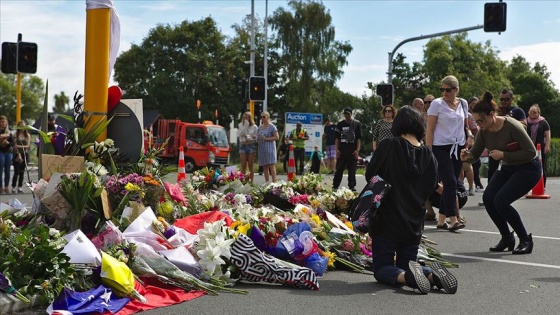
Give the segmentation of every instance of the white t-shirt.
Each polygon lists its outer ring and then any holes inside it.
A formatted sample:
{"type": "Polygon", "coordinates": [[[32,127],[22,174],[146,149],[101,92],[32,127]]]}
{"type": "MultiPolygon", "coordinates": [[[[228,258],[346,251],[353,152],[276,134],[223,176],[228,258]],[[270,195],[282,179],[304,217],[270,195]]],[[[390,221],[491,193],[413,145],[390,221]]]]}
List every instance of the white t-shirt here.
{"type": "Polygon", "coordinates": [[[466,141],[465,137],[464,120],[468,113],[468,106],[466,100],[460,98],[460,104],[458,105],[456,110],[451,109],[445,101],[441,98],[433,100],[427,112],[428,116],[437,116],[437,121],[434,130],[433,141],[433,145],[463,145],[466,141]]]}

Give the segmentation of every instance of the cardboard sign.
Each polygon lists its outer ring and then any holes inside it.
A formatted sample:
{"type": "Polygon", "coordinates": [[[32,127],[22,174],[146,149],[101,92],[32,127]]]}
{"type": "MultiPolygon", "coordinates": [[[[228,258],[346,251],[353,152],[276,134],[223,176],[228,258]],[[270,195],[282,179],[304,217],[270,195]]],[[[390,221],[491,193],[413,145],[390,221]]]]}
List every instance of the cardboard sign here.
{"type": "Polygon", "coordinates": [[[79,173],[83,172],[85,165],[83,156],[63,156],[57,155],[41,154],[42,172],[42,178],[50,178],[53,173],[79,173]]]}

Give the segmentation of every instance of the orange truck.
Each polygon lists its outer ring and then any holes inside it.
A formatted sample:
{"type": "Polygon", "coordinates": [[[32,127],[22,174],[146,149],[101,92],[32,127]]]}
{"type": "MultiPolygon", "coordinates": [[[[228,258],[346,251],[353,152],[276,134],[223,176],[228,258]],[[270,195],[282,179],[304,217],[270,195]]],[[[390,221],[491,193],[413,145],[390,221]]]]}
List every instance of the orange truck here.
{"type": "Polygon", "coordinates": [[[191,172],[199,168],[210,166],[224,166],[228,164],[230,151],[229,142],[225,130],[222,126],[213,124],[210,120],[202,123],[189,123],[174,119],[158,119],[152,127],[153,133],[153,146],[157,146],[163,144],[168,137],[169,143],[161,153],[159,157],[178,161],[179,149],[182,145],[185,150],[185,168],[186,172],[191,172]]]}

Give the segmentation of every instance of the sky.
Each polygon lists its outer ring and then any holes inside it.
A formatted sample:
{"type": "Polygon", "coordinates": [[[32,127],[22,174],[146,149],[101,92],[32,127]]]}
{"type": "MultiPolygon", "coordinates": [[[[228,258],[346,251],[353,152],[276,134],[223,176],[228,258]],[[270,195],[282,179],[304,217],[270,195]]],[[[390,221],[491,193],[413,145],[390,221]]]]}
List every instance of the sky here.
{"type": "MultiPolygon", "coordinates": [[[[372,94],[366,87],[367,82],[387,81],[388,55],[402,41],[410,38],[467,28],[483,24],[484,3],[490,1],[439,1],[323,0],[323,4],[330,12],[337,40],[350,42],[353,48],[342,78],[337,84],[341,90],[357,96],[372,94]]],[[[62,91],[71,98],[77,90],[83,93],[84,83],[86,12],[86,0],[0,0],[0,42],[16,42],[18,33],[22,33],[23,41],[38,43],[38,67],[36,75],[49,83],[49,94],[54,96],[62,91]]],[[[468,39],[475,42],[490,41],[502,60],[510,61],[515,55],[520,55],[533,65],[537,62],[546,65],[556,88],[560,88],[560,0],[537,1],[511,0],[507,2],[507,30],[502,33],[486,33],[481,29],[468,32],[468,39]]],[[[211,16],[226,36],[233,36],[232,25],[241,23],[244,18],[251,13],[251,0],[236,1],[188,0],[114,0],[121,24],[120,53],[128,50],[132,44],[141,44],[149,31],[159,24],[174,25],[187,20],[192,22],[211,16]]],[[[407,62],[421,61],[424,48],[429,39],[405,43],[396,52],[405,54],[407,62]]],[[[268,16],[280,7],[289,8],[286,0],[269,0],[268,5],[268,16]]],[[[254,0],[254,11],[260,18],[264,18],[266,11],[264,0],[254,0]]],[[[51,96],[49,108],[55,104],[51,96]]],[[[249,64],[246,72],[249,76],[249,64]]]]}

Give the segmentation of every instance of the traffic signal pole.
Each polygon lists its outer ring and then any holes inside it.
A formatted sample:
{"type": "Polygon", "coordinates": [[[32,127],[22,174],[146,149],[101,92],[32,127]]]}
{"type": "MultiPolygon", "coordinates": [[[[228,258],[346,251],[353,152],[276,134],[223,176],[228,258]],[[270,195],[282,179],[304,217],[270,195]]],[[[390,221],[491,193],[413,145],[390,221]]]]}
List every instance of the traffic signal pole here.
{"type": "Polygon", "coordinates": [[[15,123],[17,124],[21,119],[21,73],[17,70],[18,68],[18,59],[19,53],[18,48],[19,50],[19,44],[22,40],[22,34],[18,32],[18,38],[17,43],[18,43],[16,51],[16,64],[17,78],[16,99],[16,116],[15,114],[16,119],[15,123]]]}
{"type": "Polygon", "coordinates": [[[446,35],[464,32],[467,32],[473,30],[481,29],[485,26],[481,25],[474,26],[460,29],[436,33],[428,35],[423,35],[406,39],[402,41],[394,48],[392,52],[389,53],[388,64],[388,83],[392,83],[392,75],[393,77],[392,68],[392,61],[395,54],[398,49],[399,48],[406,43],[414,41],[446,35]]]}

